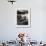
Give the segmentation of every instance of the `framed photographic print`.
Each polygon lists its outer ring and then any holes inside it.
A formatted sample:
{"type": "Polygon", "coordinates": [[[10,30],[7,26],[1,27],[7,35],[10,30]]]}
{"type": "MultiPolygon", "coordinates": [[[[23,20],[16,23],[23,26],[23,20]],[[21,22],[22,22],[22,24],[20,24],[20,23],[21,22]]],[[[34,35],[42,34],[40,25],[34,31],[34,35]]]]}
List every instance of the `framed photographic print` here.
{"type": "Polygon", "coordinates": [[[31,25],[31,11],[30,10],[32,9],[28,8],[18,8],[16,11],[16,27],[30,27],[31,25]]]}

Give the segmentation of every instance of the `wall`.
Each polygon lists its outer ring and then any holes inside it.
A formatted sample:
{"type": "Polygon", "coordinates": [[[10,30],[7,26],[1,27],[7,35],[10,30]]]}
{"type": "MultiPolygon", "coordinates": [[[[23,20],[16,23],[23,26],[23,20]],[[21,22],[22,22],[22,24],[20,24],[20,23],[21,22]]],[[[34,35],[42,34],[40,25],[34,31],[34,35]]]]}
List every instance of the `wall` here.
{"type": "Polygon", "coordinates": [[[46,36],[46,30],[45,32],[46,28],[46,20],[45,22],[46,18],[46,12],[45,14],[46,10],[45,6],[46,8],[45,4],[45,0],[17,0],[16,3],[15,2],[13,6],[11,3],[7,2],[7,0],[0,0],[0,40],[12,40],[10,39],[15,40],[19,32],[23,32],[28,33],[33,40],[37,40],[38,41],[42,40],[46,40],[45,34],[46,36]],[[15,25],[16,21],[16,13],[15,15],[16,11],[16,8],[31,8],[31,28],[16,28],[16,23],[15,25]]]}

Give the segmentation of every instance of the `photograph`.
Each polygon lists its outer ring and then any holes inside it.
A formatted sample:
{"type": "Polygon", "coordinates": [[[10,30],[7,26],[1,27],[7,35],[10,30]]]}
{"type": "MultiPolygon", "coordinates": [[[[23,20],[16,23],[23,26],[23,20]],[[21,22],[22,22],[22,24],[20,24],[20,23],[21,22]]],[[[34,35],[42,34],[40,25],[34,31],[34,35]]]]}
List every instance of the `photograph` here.
{"type": "Polygon", "coordinates": [[[17,14],[17,25],[28,25],[28,10],[24,10],[20,11],[18,9],[17,14]]]}
{"type": "Polygon", "coordinates": [[[17,9],[17,18],[16,16],[17,23],[17,27],[29,27],[30,25],[30,17],[31,19],[30,14],[30,9],[17,9]]]}

